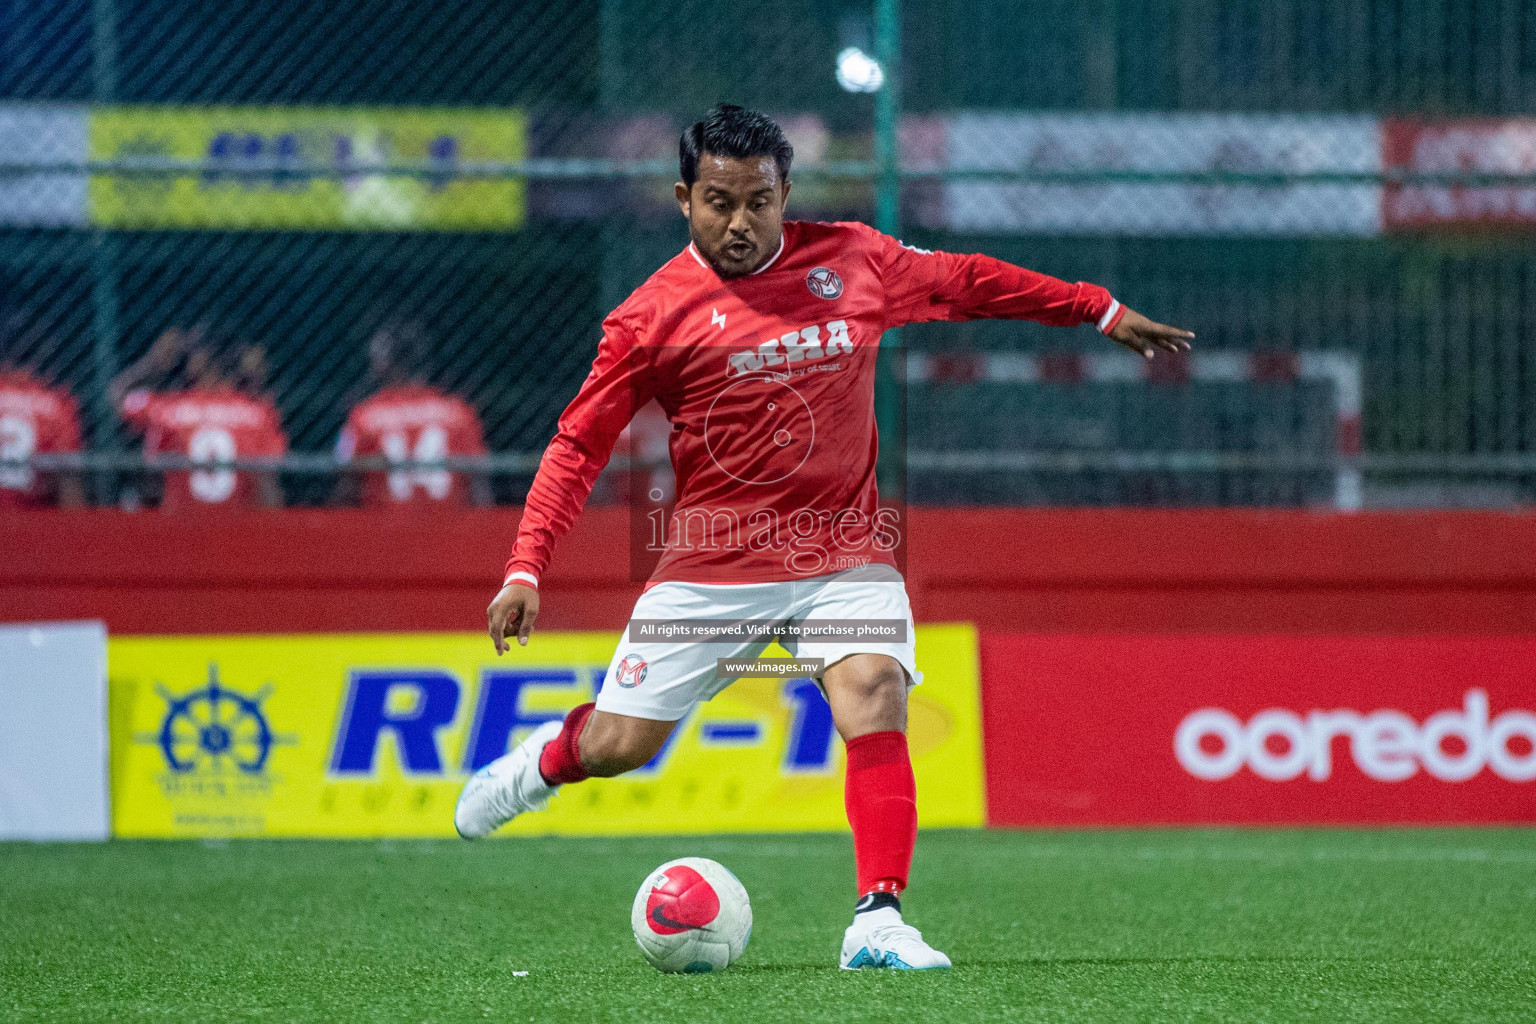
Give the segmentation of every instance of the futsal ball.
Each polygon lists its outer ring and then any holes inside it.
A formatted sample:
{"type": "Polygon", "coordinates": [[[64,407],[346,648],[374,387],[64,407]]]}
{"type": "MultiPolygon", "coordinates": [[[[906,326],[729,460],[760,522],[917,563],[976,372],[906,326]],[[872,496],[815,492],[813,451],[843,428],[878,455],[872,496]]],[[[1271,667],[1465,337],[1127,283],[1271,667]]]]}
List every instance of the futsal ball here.
{"type": "Polygon", "coordinates": [[[725,969],[742,955],[752,932],[752,914],[747,892],[736,877],[722,865],[706,858],[686,857],[663,864],[649,875],[637,893],[632,909],[632,927],[636,941],[648,962],[660,971],[671,973],[706,973],[725,969]]]}

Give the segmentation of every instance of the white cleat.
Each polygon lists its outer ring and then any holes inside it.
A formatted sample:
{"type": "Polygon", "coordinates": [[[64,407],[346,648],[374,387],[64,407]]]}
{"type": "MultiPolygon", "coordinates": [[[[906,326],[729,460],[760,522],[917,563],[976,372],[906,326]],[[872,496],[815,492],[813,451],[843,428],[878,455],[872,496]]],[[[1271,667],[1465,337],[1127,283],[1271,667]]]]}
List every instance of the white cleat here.
{"type": "Polygon", "coordinates": [[[521,813],[544,809],[557,787],[545,782],[539,770],[539,759],[545,745],[559,734],[563,723],[555,720],[538,727],[514,749],[480,770],[467,782],[458,799],[454,815],[454,825],[460,836],[466,839],[477,839],[488,835],[521,813]]]}
{"type": "Polygon", "coordinates": [[[918,930],[904,923],[898,911],[890,906],[857,914],[846,932],[841,949],[840,968],[847,970],[881,968],[919,970],[952,967],[949,958],[926,943],[918,930]]]}

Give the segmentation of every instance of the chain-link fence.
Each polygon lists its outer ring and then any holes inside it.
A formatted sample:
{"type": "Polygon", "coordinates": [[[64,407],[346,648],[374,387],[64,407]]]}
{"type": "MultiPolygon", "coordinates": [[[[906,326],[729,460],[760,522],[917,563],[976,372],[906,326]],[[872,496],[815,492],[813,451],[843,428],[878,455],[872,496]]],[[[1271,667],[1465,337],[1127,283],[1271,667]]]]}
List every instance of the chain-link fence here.
{"type": "Polygon", "coordinates": [[[1536,123],[1517,116],[1536,107],[1536,8],[1516,0],[1106,0],[870,3],[441,0],[209,5],[182,0],[68,0],[0,6],[0,372],[33,381],[0,409],[7,486],[19,490],[83,466],[84,500],[129,505],[163,501],[166,470],[281,455],[267,497],[295,505],[359,500],[349,475],[348,416],[385,385],[416,386],[466,401],[484,443],[378,449],[391,468],[473,467],[477,499],[515,503],[594,353],[601,316],[687,241],[671,195],[678,130],[719,99],[761,107],[781,119],[796,148],[794,214],[817,219],[877,219],[879,194],[892,195],[908,242],[992,254],[1066,278],[1099,281],[1139,310],[1198,332],[1198,354],[1143,370],[1109,357],[1094,333],[994,323],[909,328],[908,491],[915,501],[1096,504],[1513,504],[1530,500],[1536,471],[1536,123]],[[281,446],[177,448],[142,400],[213,381],[273,408],[281,446]],[[78,403],[83,455],[66,456],[68,430],[21,422],[49,387],[78,403]],[[882,193],[879,103],[893,114],[897,83],[903,110],[887,124],[900,159],[898,191],[882,193]],[[882,93],[858,92],[875,84],[856,50],[884,59],[882,93]],[[894,11],[906,45],[874,31],[894,11]]]}

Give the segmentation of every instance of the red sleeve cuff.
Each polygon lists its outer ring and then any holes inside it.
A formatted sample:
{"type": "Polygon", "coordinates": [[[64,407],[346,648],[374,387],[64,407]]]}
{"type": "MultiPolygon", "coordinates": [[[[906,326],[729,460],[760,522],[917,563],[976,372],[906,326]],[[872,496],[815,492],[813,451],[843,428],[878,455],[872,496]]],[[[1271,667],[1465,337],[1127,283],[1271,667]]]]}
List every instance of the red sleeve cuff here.
{"type": "Polygon", "coordinates": [[[1109,335],[1124,317],[1126,310],[1122,304],[1111,298],[1109,307],[1097,321],[1095,325],[1098,330],[1105,335],[1109,335]]]}
{"type": "Polygon", "coordinates": [[[504,580],[503,587],[513,583],[517,583],[538,589],[538,576],[524,568],[509,563],[504,580]]]}

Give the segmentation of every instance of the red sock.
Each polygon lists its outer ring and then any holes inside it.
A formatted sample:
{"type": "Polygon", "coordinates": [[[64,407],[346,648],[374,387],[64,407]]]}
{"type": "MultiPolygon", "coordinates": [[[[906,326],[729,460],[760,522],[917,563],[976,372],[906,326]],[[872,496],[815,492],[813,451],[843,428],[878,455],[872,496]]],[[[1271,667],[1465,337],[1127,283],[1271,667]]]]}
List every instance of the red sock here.
{"type": "Polygon", "coordinates": [[[899,731],[883,731],[858,737],[846,743],[847,764],[845,787],[845,804],[854,839],[859,896],[874,892],[900,893],[906,886],[916,838],[917,823],[915,783],[905,735],[899,731]]]}
{"type": "Polygon", "coordinates": [[[595,707],[594,703],[590,702],[574,708],[565,718],[561,732],[543,748],[539,760],[539,771],[545,781],[553,785],[563,785],[588,779],[589,774],[581,764],[578,748],[579,736],[595,707]]]}

